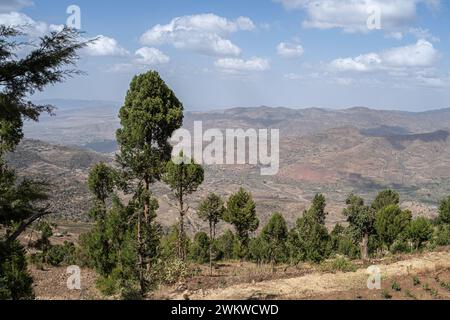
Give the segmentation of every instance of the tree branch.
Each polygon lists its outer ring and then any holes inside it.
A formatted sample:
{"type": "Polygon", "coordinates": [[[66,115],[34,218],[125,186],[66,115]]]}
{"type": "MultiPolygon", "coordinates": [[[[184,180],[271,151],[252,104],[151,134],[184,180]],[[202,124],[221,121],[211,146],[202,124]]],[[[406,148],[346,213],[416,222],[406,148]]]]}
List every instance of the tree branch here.
{"type": "Polygon", "coordinates": [[[36,213],[27,219],[23,221],[17,229],[10,235],[8,237],[5,242],[10,243],[16,240],[32,223],[46,215],[50,214],[49,210],[48,212],[49,206],[47,206],[47,207],[40,210],[36,213]]]}

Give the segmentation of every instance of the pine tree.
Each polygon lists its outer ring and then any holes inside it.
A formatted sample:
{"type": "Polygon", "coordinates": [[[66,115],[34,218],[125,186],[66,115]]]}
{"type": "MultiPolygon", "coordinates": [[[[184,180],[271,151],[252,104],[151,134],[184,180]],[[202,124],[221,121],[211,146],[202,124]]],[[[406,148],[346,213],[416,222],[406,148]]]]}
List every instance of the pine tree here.
{"type": "Polygon", "coordinates": [[[150,185],[161,178],[166,164],[170,159],[172,149],[169,140],[175,130],[181,127],[183,119],[183,106],[170,88],[166,85],[157,72],[151,71],[134,77],[132,81],[123,106],[120,110],[119,116],[121,121],[121,128],[117,130],[116,136],[120,149],[120,153],[117,157],[117,161],[121,165],[125,182],[127,182],[124,189],[129,192],[134,192],[137,229],[136,233],[139,256],[139,261],[138,265],[141,293],[144,294],[146,290],[146,284],[145,273],[149,271],[151,263],[148,253],[152,251],[153,244],[144,242],[153,241],[155,199],[151,196],[150,185]],[[133,184],[137,181],[138,185],[133,184]]]}
{"type": "Polygon", "coordinates": [[[213,193],[210,193],[200,204],[197,212],[199,216],[203,221],[207,221],[209,224],[210,241],[209,252],[210,272],[212,276],[212,253],[213,245],[215,241],[216,237],[216,226],[219,222],[223,218],[225,211],[224,203],[220,197],[213,193]]]}
{"type": "Polygon", "coordinates": [[[184,219],[190,208],[186,205],[186,196],[195,192],[204,180],[204,171],[202,167],[194,162],[192,159],[186,159],[181,151],[179,158],[180,161],[176,161],[177,163],[170,161],[167,163],[165,172],[163,176],[163,180],[172,190],[178,202],[179,208],[180,241],[178,247],[178,254],[180,259],[184,261],[186,260],[186,248],[184,245],[185,232],[184,219]]]}
{"type": "Polygon", "coordinates": [[[256,205],[251,194],[247,192],[242,187],[238,192],[230,196],[227,203],[227,210],[223,220],[233,225],[236,231],[236,235],[240,245],[239,256],[242,260],[246,255],[248,250],[249,238],[249,233],[256,231],[259,225],[259,221],[256,215],[256,205]]]}

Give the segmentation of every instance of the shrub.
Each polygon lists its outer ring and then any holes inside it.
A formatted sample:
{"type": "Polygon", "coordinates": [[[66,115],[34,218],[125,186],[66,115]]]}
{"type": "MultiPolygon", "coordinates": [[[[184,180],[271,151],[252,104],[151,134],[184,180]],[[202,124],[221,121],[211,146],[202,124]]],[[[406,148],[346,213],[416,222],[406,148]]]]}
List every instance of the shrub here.
{"type": "Polygon", "coordinates": [[[416,251],[422,248],[424,243],[428,241],[432,238],[433,232],[433,228],[430,221],[424,217],[420,217],[413,220],[410,224],[409,228],[407,232],[408,233],[408,237],[412,242],[416,251]]]}
{"type": "Polygon", "coordinates": [[[433,236],[433,243],[437,246],[445,246],[450,244],[450,225],[440,225],[435,231],[435,232],[433,236]]]}
{"type": "Polygon", "coordinates": [[[76,263],[76,248],[74,244],[66,241],[63,245],[56,245],[51,247],[48,251],[47,256],[48,254],[47,260],[49,264],[54,266],[67,265],[72,265],[76,263]]]}
{"type": "Polygon", "coordinates": [[[320,269],[325,272],[354,272],[358,269],[357,268],[352,262],[347,259],[343,257],[339,257],[337,258],[332,260],[326,261],[321,264],[320,269]]]}
{"type": "Polygon", "coordinates": [[[394,241],[390,248],[390,252],[394,254],[403,253],[407,253],[411,251],[410,247],[407,241],[403,239],[398,239],[394,241]]]}
{"type": "Polygon", "coordinates": [[[392,286],[391,286],[394,291],[399,291],[397,292],[401,291],[401,287],[400,286],[396,280],[394,280],[392,284],[392,286]]]}
{"type": "Polygon", "coordinates": [[[0,242],[0,300],[13,300],[32,299],[34,296],[32,288],[32,279],[27,270],[27,263],[24,248],[17,242],[15,241],[11,243],[4,243],[0,242]]]}

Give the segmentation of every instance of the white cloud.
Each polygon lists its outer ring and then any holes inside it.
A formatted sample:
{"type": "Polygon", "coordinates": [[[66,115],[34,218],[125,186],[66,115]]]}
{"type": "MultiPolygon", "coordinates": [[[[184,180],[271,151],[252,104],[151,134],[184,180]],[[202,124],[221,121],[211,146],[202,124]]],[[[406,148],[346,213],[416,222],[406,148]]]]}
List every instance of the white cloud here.
{"type": "Polygon", "coordinates": [[[33,4],[31,1],[25,0],[1,0],[0,5],[0,12],[4,12],[8,13],[10,12],[19,10],[25,7],[30,6],[33,4]]]}
{"type": "Polygon", "coordinates": [[[383,59],[386,65],[390,66],[399,67],[431,67],[435,63],[439,56],[438,52],[431,43],[425,40],[418,40],[417,44],[401,47],[395,48],[385,51],[383,55],[383,59]]]}
{"type": "Polygon", "coordinates": [[[393,48],[380,53],[368,53],[354,58],[350,57],[346,58],[340,58],[333,61],[329,64],[329,68],[333,71],[342,72],[347,72],[351,71],[358,72],[366,72],[378,70],[395,70],[407,68],[428,68],[433,66],[439,57],[439,52],[434,48],[433,44],[425,40],[419,39],[416,44],[400,47],[393,48]]]}
{"type": "Polygon", "coordinates": [[[121,47],[115,39],[106,36],[100,35],[95,38],[96,40],[88,44],[88,45],[85,49],[86,54],[93,56],[125,56],[129,54],[127,50],[121,47]]]}
{"type": "Polygon", "coordinates": [[[152,65],[168,63],[171,59],[169,57],[159,50],[155,48],[144,47],[139,49],[134,53],[137,57],[136,62],[139,64],[148,65],[152,65]]]}
{"type": "Polygon", "coordinates": [[[164,25],[159,24],[153,27],[142,35],[140,41],[143,45],[154,46],[166,44],[172,44],[175,48],[189,50],[203,54],[213,56],[237,56],[241,53],[241,49],[225,37],[237,31],[249,31],[255,29],[255,26],[251,19],[244,17],[240,17],[232,21],[214,14],[199,14],[197,15],[184,16],[175,18],[169,23],[164,25]]]}
{"type": "Polygon", "coordinates": [[[0,24],[5,25],[11,27],[19,27],[22,32],[33,38],[41,36],[53,31],[59,31],[63,29],[64,25],[55,25],[37,21],[22,13],[16,12],[6,13],[0,14],[0,24]]]}
{"type": "Polygon", "coordinates": [[[293,59],[301,57],[303,55],[304,51],[303,47],[299,44],[287,43],[283,42],[277,45],[277,54],[283,58],[289,59],[293,59]]]}
{"type": "Polygon", "coordinates": [[[262,58],[254,57],[246,61],[242,59],[228,58],[220,59],[215,62],[215,66],[226,72],[231,73],[259,72],[265,71],[270,69],[270,64],[268,60],[262,58]]]}
{"type": "Polygon", "coordinates": [[[440,5],[441,0],[324,0],[320,1],[316,0],[274,0],[283,4],[286,9],[298,9],[303,10],[307,13],[307,18],[303,23],[304,27],[323,29],[340,28],[347,32],[363,32],[365,33],[370,31],[367,27],[367,22],[369,18],[373,13],[372,8],[378,8],[381,15],[381,28],[388,31],[397,30],[402,30],[409,27],[414,21],[417,15],[418,7],[420,4],[424,4],[433,9],[437,9],[440,5]]]}

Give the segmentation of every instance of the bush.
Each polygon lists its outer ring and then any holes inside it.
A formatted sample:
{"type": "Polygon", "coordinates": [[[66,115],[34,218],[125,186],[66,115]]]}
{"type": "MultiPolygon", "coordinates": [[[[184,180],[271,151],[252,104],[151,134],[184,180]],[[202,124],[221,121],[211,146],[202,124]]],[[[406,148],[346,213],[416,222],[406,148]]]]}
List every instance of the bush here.
{"type": "Polygon", "coordinates": [[[433,236],[433,243],[437,246],[445,246],[450,244],[450,225],[440,225],[435,231],[435,232],[433,236]]]}
{"type": "Polygon", "coordinates": [[[338,258],[331,260],[326,261],[322,263],[320,267],[321,271],[326,272],[354,272],[358,269],[357,268],[352,262],[347,259],[343,257],[338,257],[338,258]]]}
{"type": "Polygon", "coordinates": [[[215,243],[215,252],[217,252],[216,260],[233,260],[238,259],[238,241],[232,231],[227,230],[224,234],[217,239],[215,243]]]}
{"type": "Polygon", "coordinates": [[[393,254],[403,253],[407,253],[411,252],[411,250],[410,246],[407,241],[406,241],[402,239],[398,239],[394,241],[390,248],[390,252],[393,254]]]}
{"type": "Polygon", "coordinates": [[[55,266],[66,265],[64,266],[76,264],[76,248],[74,244],[70,242],[65,241],[63,245],[56,245],[49,248],[47,255],[47,261],[50,265],[55,266]]]}
{"type": "Polygon", "coordinates": [[[17,300],[30,299],[34,298],[32,287],[32,279],[28,272],[24,248],[16,241],[8,244],[0,242],[0,300],[17,300]]]}

